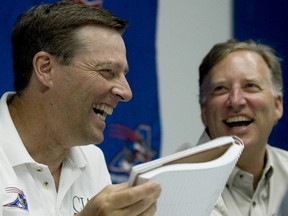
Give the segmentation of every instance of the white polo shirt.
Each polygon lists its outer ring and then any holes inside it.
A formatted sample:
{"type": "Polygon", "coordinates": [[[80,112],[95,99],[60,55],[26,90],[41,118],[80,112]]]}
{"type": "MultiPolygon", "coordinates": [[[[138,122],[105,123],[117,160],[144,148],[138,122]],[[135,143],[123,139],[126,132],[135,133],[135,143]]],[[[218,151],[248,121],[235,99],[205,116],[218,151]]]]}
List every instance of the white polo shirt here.
{"type": "Polygon", "coordinates": [[[89,199],[90,199],[102,190],[106,185],[111,184],[111,180],[102,151],[94,145],[75,147],[71,149],[70,153],[63,163],[62,168],[58,192],[56,191],[53,177],[46,165],[35,162],[31,157],[25,148],[9,114],[7,103],[14,93],[9,92],[3,95],[0,101],[0,188],[0,216],[23,216],[27,215],[32,216],[72,216],[76,213],[81,211],[89,199]]]}

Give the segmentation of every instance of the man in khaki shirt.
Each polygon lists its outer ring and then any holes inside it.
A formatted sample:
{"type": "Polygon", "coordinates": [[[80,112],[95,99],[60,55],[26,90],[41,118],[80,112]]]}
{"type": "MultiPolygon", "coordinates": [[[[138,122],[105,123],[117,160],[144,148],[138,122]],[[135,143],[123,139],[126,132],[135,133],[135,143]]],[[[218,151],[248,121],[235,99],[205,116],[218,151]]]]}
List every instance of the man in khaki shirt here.
{"type": "Polygon", "coordinates": [[[200,95],[201,117],[206,129],[199,141],[199,144],[218,137],[228,135],[238,135],[244,142],[245,148],[235,168],[232,173],[222,194],[217,203],[211,215],[246,216],[271,216],[288,215],[288,201],[287,197],[288,183],[288,152],[268,145],[268,140],[273,127],[283,115],[283,100],[281,67],[273,49],[263,44],[258,44],[253,41],[240,41],[230,40],[215,45],[204,58],[199,68],[200,77],[199,81],[200,89],[200,95]]]}
{"type": "MultiPolygon", "coordinates": [[[[252,184],[253,176],[237,167],[236,166],[229,178],[228,182],[211,215],[212,216],[241,216],[245,215],[266,216],[266,215],[273,216],[284,216],[288,215],[288,210],[287,206],[288,202],[287,184],[286,183],[288,176],[288,156],[286,151],[267,145],[267,153],[268,157],[267,164],[263,172],[262,178],[256,190],[253,189],[252,184]]],[[[210,139],[207,133],[203,132],[198,144],[205,143],[210,139]]]]}

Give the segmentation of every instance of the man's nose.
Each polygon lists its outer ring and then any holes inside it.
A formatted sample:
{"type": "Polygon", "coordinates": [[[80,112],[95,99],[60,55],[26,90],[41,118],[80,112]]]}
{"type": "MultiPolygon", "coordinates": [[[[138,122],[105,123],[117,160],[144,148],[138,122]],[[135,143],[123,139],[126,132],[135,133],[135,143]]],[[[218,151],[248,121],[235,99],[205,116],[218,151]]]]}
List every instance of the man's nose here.
{"type": "Polygon", "coordinates": [[[127,102],[132,98],[132,92],[129,84],[125,76],[124,75],[120,77],[117,79],[116,84],[112,89],[112,94],[119,98],[120,101],[127,102]]]}
{"type": "Polygon", "coordinates": [[[237,109],[243,107],[244,104],[245,106],[245,99],[244,94],[241,88],[234,88],[236,89],[232,89],[230,93],[229,92],[228,105],[231,107],[235,109],[237,109]]]}

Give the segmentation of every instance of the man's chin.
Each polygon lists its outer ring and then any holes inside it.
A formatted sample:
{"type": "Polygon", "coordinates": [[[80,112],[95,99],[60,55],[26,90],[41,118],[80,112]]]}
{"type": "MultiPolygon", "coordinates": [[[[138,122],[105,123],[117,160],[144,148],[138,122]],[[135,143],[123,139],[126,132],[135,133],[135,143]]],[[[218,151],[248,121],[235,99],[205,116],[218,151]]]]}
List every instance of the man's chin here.
{"type": "Polygon", "coordinates": [[[100,144],[104,141],[104,137],[103,132],[100,136],[99,133],[97,137],[96,135],[93,140],[93,143],[91,144],[96,144],[94,145],[100,144]]]}
{"type": "Polygon", "coordinates": [[[104,141],[104,137],[103,135],[101,136],[98,135],[95,139],[95,137],[88,139],[84,139],[76,144],[76,146],[83,146],[92,144],[96,145],[102,143],[104,141]]]}

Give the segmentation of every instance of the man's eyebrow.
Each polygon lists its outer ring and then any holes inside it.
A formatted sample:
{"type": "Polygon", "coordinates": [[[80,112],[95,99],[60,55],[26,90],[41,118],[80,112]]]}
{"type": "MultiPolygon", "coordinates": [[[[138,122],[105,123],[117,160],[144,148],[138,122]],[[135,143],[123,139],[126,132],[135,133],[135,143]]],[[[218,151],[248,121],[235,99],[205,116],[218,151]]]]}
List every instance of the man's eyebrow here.
{"type": "Polygon", "coordinates": [[[226,81],[223,79],[211,79],[210,83],[211,85],[215,85],[224,84],[226,81]]]}
{"type": "MultiPolygon", "coordinates": [[[[97,62],[94,67],[96,68],[107,67],[111,67],[120,68],[121,66],[121,64],[113,62],[97,62]]],[[[128,66],[124,68],[125,75],[126,74],[127,74],[129,70],[129,66],[127,65],[128,66]]]]}
{"type": "Polygon", "coordinates": [[[257,78],[255,77],[249,77],[244,80],[247,82],[252,82],[253,80],[253,82],[257,81],[261,81],[257,78]]]}

